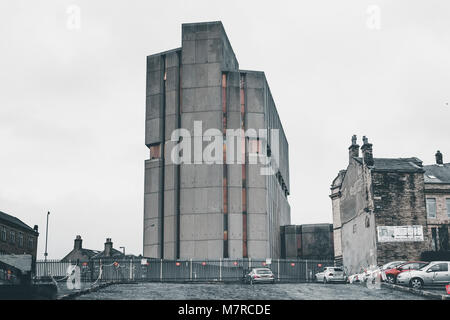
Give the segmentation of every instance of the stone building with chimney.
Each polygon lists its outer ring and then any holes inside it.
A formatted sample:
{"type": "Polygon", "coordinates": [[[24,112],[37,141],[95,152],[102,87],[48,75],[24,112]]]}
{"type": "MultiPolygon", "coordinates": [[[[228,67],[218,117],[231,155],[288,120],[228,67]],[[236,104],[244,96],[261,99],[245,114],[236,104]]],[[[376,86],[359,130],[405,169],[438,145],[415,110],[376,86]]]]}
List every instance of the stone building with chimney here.
{"type": "Polygon", "coordinates": [[[425,172],[424,178],[427,213],[427,218],[428,230],[431,240],[432,251],[444,251],[448,252],[450,249],[450,242],[449,238],[450,228],[450,163],[444,163],[443,158],[443,154],[438,150],[436,154],[436,163],[432,165],[428,165],[424,166],[425,172]]]}
{"type": "Polygon", "coordinates": [[[100,252],[98,250],[94,250],[83,248],[82,243],[83,241],[80,235],[77,235],[74,241],[74,246],[73,250],[68,253],[61,261],[86,261],[90,259],[94,256],[100,252]]]}
{"type": "Polygon", "coordinates": [[[113,248],[113,243],[111,238],[107,238],[104,244],[104,251],[94,250],[83,248],[82,243],[82,239],[80,235],[77,235],[74,241],[74,249],[65,256],[61,261],[71,261],[75,262],[79,261],[83,261],[83,262],[91,260],[102,259],[115,258],[122,259],[130,257],[135,257],[132,255],[126,255],[122,252],[113,248]]]}
{"type": "MultiPolygon", "coordinates": [[[[419,260],[423,252],[431,250],[431,238],[427,213],[426,198],[435,196],[436,202],[442,204],[442,190],[446,188],[443,184],[436,184],[434,188],[429,189],[427,174],[429,168],[423,166],[422,161],[415,157],[405,158],[374,158],[372,144],[363,136],[362,157],[359,156],[360,147],[357,143],[357,139],[354,135],[349,150],[349,163],[346,169],[340,171],[331,186],[331,196],[332,203],[335,257],[336,263],[342,263],[350,273],[358,272],[363,268],[373,265],[380,265],[393,260],[419,260]]],[[[438,171],[444,167],[434,168],[438,171]]]]}

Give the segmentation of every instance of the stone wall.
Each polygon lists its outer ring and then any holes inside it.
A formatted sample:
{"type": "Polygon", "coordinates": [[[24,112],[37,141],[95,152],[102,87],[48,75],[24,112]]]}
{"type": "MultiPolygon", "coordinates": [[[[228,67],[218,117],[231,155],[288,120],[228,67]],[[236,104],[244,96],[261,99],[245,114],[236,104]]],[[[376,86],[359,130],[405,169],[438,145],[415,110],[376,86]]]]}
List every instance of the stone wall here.
{"type": "Polygon", "coordinates": [[[422,252],[430,249],[430,244],[427,227],[424,188],[424,178],[422,172],[409,173],[407,172],[375,172],[372,174],[373,184],[373,195],[375,208],[376,226],[400,226],[419,225],[423,226],[424,238],[424,242],[389,242],[377,243],[377,249],[378,263],[383,264],[395,260],[419,260],[422,252]]]}

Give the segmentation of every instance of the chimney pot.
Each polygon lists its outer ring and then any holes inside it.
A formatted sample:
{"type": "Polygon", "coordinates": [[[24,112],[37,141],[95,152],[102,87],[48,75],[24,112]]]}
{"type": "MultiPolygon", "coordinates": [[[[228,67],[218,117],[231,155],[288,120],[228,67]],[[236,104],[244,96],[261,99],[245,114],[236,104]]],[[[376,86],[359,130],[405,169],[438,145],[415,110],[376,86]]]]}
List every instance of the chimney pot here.
{"type": "Polygon", "coordinates": [[[436,160],[436,164],[441,165],[443,165],[443,154],[438,150],[436,154],[435,153],[436,160]]]}
{"type": "Polygon", "coordinates": [[[112,253],[112,250],[113,244],[111,240],[111,238],[107,238],[105,244],[105,248],[104,253],[106,257],[110,257],[112,253]]]}
{"type": "Polygon", "coordinates": [[[371,145],[368,141],[368,138],[365,136],[363,136],[363,145],[361,148],[363,155],[363,162],[368,166],[374,166],[373,153],[372,143],[371,145]]]}
{"type": "Polygon", "coordinates": [[[82,250],[82,239],[80,235],[77,235],[75,240],[74,241],[74,249],[80,250],[81,248],[82,250]]]}
{"type": "Polygon", "coordinates": [[[360,147],[357,143],[357,136],[355,135],[353,135],[351,141],[352,139],[352,143],[350,147],[349,148],[349,162],[351,162],[354,157],[359,157],[359,147],[360,147]]]}

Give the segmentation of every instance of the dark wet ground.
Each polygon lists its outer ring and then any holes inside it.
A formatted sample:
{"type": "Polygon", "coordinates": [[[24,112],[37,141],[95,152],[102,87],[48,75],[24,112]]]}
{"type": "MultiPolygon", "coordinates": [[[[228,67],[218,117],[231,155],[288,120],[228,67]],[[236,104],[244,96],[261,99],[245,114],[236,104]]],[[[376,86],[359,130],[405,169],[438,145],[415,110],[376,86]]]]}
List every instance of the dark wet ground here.
{"type": "Polygon", "coordinates": [[[139,283],[135,284],[127,284],[113,285],[102,289],[96,292],[80,296],[76,299],[93,300],[99,299],[106,300],[110,299],[119,300],[140,300],[144,299],[157,300],[185,300],[208,299],[220,300],[224,299],[243,300],[261,299],[264,300],[279,299],[298,300],[423,300],[424,298],[409,293],[401,292],[386,288],[376,289],[369,289],[365,286],[357,284],[331,284],[309,283],[259,284],[255,285],[233,284],[199,284],[155,283],[139,283]]]}

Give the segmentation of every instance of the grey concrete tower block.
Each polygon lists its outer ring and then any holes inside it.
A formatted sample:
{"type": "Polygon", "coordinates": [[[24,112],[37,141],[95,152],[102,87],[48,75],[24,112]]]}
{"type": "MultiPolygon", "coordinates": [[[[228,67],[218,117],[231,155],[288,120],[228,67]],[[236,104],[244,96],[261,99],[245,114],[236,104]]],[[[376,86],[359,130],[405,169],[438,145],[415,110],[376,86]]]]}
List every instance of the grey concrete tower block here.
{"type": "MultiPolygon", "coordinates": [[[[181,127],[191,132],[191,160],[194,160],[194,144],[198,142],[199,136],[194,137],[194,121],[202,121],[202,138],[209,129],[209,139],[200,139],[201,153],[213,140],[222,143],[223,118],[222,103],[222,74],[227,73],[227,129],[242,129],[240,83],[241,73],[245,74],[246,128],[282,128],[274,103],[263,72],[241,71],[221,22],[183,24],[182,29],[182,47],[147,57],[146,145],[165,143],[163,184],[160,178],[162,173],[161,160],[146,161],[145,176],[144,255],[159,258],[162,244],[165,258],[175,259],[178,244],[181,258],[216,259],[223,258],[224,217],[228,222],[228,252],[230,258],[241,258],[243,253],[242,164],[227,164],[227,176],[228,214],[224,216],[224,209],[222,149],[218,151],[218,164],[181,164],[179,168],[172,163],[172,149],[179,141],[169,141],[180,120],[181,127]],[[177,233],[177,221],[178,207],[180,216],[179,244],[177,233]],[[160,218],[164,209],[164,223],[160,218]],[[160,192],[164,185],[164,197],[160,192]],[[165,239],[160,243],[162,232],[165,239]],[[177,194],[179,189],[179,207],[177,194]]],[[[289,221],[289,206],[276,179],[261,176],[259,171],[260,165],[248,165],[246,172],[248,233],[248,253],[251,258],[279,257],[279,221],[289,221]]],[[[283,132],[280,139],[280,151],[283,155],[280,160],[280,170],[288,183],[287,141],[283,132]]],[[[235,141],[234,162],[241,152],[240,141],[235,141]]]]}
{"type": "Polygon", "coordinates": [[[155,94],[147,96],[146,101],[146,119],[148,120],[152,119],[159,118],[163,115],[161,114],[162,108],[162,94],[155,94]]]}
{"type": "Polygon", "coordinates": [[[182,123],[182,128],[188,129],[193,137],[194,134],[194,121],[201,121],[202,125],[203,133],[209,129],[216,129],[221,130],[222,126],[222,111],[208,111],[206,112],[200,112],[184,113],[183,111],[181,125],[182,123]]]}
{"type": "Polygon", "coordinates": [[[182,215],[187,214],[195,214],[206,213],[210,214],[215,213],[222,213],[222,187],[209,187],[207,188],[181,188],[180,190],[181,206],[180,210],[182,215]]]}
{"type": "Polygon", "coordinates": [[[257,164],[250,164],[247,166],[247,170],[248,174],[247,181],[248,186],[251,187],[265,189],[266,187],[266,176],[261,174],[261,170],[265,167],[259,163],[257,164]]]}
{"type": "Polygon", "coordinates": [[[156,119],[151,119],[146,121],[146,132],[145,143],[147,146],[158,143],[162,142],[162,131],[161,118],[154,118],[156,119]]]}
{"type": "Polygon", "coordinates": [[[147,160],[145,164],[145,193],[149,193],[158,192],[160,191],[160,177],[162,173],[162,160],[158,159],[153,159],[155,160],[147,160]]]}
{"type": "MultiPolygon", "coordinates": [[[[236,187],[240,189],[242,188],[242,165],[240,164],[228,164],[228,177],[227,179],[228,187],[233,188],[231,187],[236,187]]],[[[239,204],[240,206],[240,201],[239,204]]]]}
{"type": "Polygon", "coordinates": [[[221,89],[220,85],[215,87],[188,88],[185,88],[182,92],[183,112],[190,112],[213,111],[222,111],[221,98],[221,89]]]}
{"type": "Polygon", "coordinates": [[[267,190],[264,188],[247,188],[248,198],[248,202],[247,209],[249,214],[252,213],[263,213],[265,214],[267,212],[266,201],[267,190]]]}
{"type": "Polygon", "coordinates": [[[188,188],[193,186],[198,187],[221,187],[223,178],[222,165],[218,164],[204,165],[193,164],[191,165],[182,165],[181,176],[181,188],[188,188]]]}
{"type": "Polygon", "coordinates": [[[180,222],[183,227],[181,230],[180,239],[181,241],[190,240],[223,240],[223,214],[202,214],[185,214],[181,216],[181,220],[180,222]]]}
{"type": "Polygon", "coordinates": [[[248,240],[247,243],[248,251],[248,255],[255,259],[264,259],[268,257],[269,257],[269,245],[267,240],[248,240]]]}
{"type": "Polygon", "coordinates": [[[266,240],[268,239],[267,228],[267,215],[265,214],[249,214],[248,221],[248,239],[255,240],[266,240]]]}
{"type": "Polygon", "coordinates": [[[231,213],[242,213],[242,187],[229,187],[228,190],[228,195],[229,199],[228,204],[228,212],[231,213]]]}
{"type": "Polygon", "coordinates": [[[250,113],[250,111],[247,115],[247,128],[256,129],[254,130],[265,129],[266,127],[265,122],[265,118],[264,113],[250,113]]]}
{"type": "Polygon", "coordinates": [[[264,113],[265,110],[264,105],[265,98],[264,100],[264,89],[256,88],[258,89],[252,88],[248,88],[246,92],[247,92],[247,108],[248,112],[263,113],[264,113]]]}
{"type": "Polygon", "coordinates": [[[246,73],[246,85],[248,89],[256,88],[260,89],[264,88],[266,84],[266,80],[264,72],[252,71],[242,71],[242,72],[246,73]]]}
{"type": "Polygon", "coordinates": [[[154,219],[159,217],[160,208],[159,197],[160,197],[160,193],[156,192],[152,193],[146,193],[144,196],[144,201],[145,213],[144,218],[145,220],[150,219],[154,219]]]}

